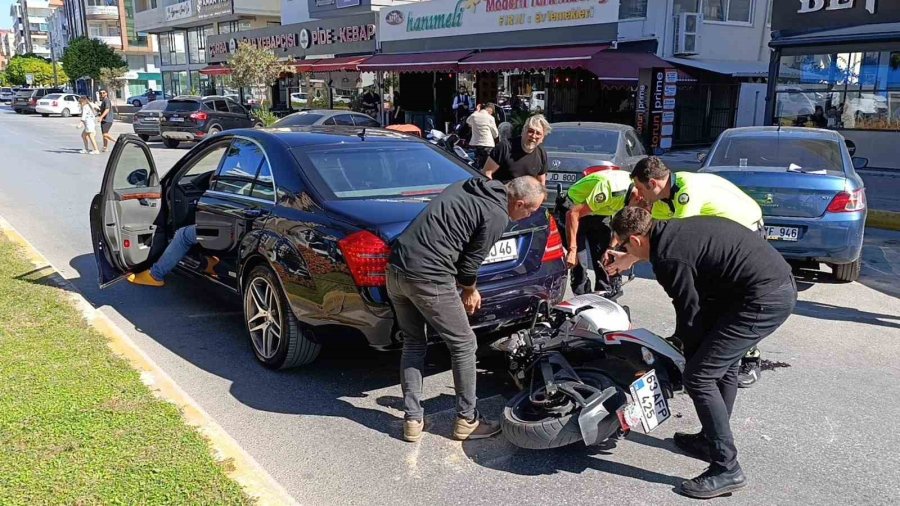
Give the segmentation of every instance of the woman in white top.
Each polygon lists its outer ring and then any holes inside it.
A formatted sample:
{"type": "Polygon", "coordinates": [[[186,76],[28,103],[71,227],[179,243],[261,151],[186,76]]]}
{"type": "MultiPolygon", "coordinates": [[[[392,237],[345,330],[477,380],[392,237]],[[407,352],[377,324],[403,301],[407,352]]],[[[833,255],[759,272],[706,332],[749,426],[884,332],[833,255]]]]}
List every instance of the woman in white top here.
{"type": "Polygon", "coordinates": [[[78,99],[82,109],[81,122],[77,127],[82,128],[81,136],[85,147],[79,153],[86,154],[99,154],[98,146],[95,138],[96,132],[96,112],[93,106],[87,98],[82,96],[78,99]]]}

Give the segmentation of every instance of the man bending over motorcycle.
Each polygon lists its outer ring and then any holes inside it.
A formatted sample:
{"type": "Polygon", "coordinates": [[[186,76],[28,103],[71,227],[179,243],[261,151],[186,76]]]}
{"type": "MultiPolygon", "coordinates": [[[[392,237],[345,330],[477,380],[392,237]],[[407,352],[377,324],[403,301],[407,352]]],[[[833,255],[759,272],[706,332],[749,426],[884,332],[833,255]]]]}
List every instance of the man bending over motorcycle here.
{"type": "Polygon", "coordinates": [[[657,280],[671,298],[676,312],[676,338],[681,341],[686,361],[682,382],[693,401],[703,429],[697,434],[675,433],[675,444],[687,453],[710,462],[710,469],[695,478],[681,483],[680,492],[690,497],[709,498],[721,496],[746,486],[747,481],[738,462],[730,421],[737,390],[737,375],[741,359],[748,350],[783,324],[791,313],[797,298],[796,286],[790,267],[779,253],[756,233],[732,220],[718,217],[703,216],[655,222],[648,211],[635,207],[626,207],[611,220],[615,244],[623,244],[629,254],[651,263],[657,280]]]}

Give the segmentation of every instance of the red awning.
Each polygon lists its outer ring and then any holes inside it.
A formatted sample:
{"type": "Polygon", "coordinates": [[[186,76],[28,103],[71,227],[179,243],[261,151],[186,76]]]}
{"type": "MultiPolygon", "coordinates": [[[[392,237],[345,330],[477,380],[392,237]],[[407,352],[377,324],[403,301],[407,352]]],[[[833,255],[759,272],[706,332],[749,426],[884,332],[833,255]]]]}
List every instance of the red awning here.
{"type": "MultiPolygon", "coordinates": [[[[596,53],[584,68],[595,74],[600,80],[611,81],[637,81],[641,69],[657,67],[670,68],[675,68],[675,66],[651,53],[634,53],[610,50],[596,53]]],[[[691,82],[696,81],[693,77],[679,69],[679,82],[691,82]]]]}
{"type": "Polygon", "coordinates": [[[379,71],[408,72],[456,72],[460,70],[459,65],[460,60],[470,55],[472,51],[446,51],[438,52],[407,54],[377,54],[358,66],[360,71],[374,72],[379,71]]]}
{"type": "Polygon", "coordinates": [[[593,45],[589,46],[555,47],[494,50],[479,52],[459,62],[459,70],[464,71],[492,71],[529,70],[572,68],[585,68],[590,62],[593,56],[607,49],[607,45],[593,45]]]}
{"type": "Polygon", "coordinates": [[[349,57],[341,57],[313,60],[304,60],[296,62],[294,65],[298,72],[325,72],[348,71],[357,71],[359,64],[367,59],[367,56],[351,56],[349,57]]]}
{"type": "Polygon", "coordinates": [[[209,76],[229,75],[233,72],[229,67],[221,65],[210,65],[199,70],[199,73],[209,76]]]}

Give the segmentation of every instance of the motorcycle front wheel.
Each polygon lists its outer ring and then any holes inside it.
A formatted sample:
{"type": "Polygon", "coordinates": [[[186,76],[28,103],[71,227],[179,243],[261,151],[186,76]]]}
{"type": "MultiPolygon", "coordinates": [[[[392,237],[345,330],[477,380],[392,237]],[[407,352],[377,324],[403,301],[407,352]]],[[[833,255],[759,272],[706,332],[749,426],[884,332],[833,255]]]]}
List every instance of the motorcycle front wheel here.
{"type": "MultiPolygon", "coordinates": [[[[504,410],[501,422],[503,434],[509,442],[518,447],[528,449],[549,449],[562,447],[582,440],[578,419],[581,409],[571,400],[550,407],[534,405],[530,398],[531,391],[527,389],[520,392],[508,402],[504,410]]],[[[601,391],[616,384],[607,376],[597,371],[575,369],[578,375],[584,383],[601,391]]],[[[609,423],[611,433],[600,436],[602,441],[613,435],[618,427],[618,419],[614,411],[626,401],[623,391],[604,402],[604,406],[610,414],[607,418],[614,417],[616,424],[609,423]]],[[[586,391],[580,393],[586,397],[590,394],[586,391]]]]}

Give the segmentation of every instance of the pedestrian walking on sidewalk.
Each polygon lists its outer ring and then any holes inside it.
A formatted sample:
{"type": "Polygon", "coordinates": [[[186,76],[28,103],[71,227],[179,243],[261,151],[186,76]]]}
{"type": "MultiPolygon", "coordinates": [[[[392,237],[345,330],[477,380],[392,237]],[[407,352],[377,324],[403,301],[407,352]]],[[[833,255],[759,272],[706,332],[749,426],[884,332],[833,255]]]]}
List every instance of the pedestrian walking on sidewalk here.
{"type": "Polygon", "coordinates": [[[113,139],[109,132],[115,119],[115,113],[112,108],[111,100],[106,90],[100,90],[100,113],[99,118],[101,127],[101,131],[103,139],[103,152],[107,152],[109,144],[113,139]]]}
{"type": "Polygon", "coordinates": [[[80,152],[83,154],[99,154],[97,143],[95,138],[96,130],[96,112],[93,105],[86,96],[82,96],[78,98],[82,110],[81,121],[78,126],[82,130],[81,135],[84,147],[80,152]]]}
{"type": "Polygon", "coordinates": [[[481,296],[476,286],[478,269],[511,220],[523,220],[539,209],[545,197],[544,185],[531,176],[514,179],[506,184],[481,178],[474,178],[449,185],[393,243],[387,274],[387,291],[395,312],[399,328],[403,333],[403,348],[401,360],[401,383],[405,413],[403,439],[410,442],[419,441],[424,427],[424,413],[421,403],[427,345],[426,326],[431,327],[449,348],[456,394],[456,417],[452,436],[458,440],[485,438],[500,432],[499,422],[482,418],[476,408],[476,337],[467,318],[481,308],[481,296]]]}

